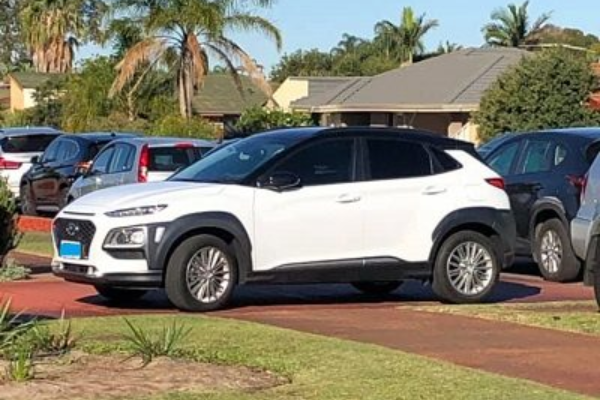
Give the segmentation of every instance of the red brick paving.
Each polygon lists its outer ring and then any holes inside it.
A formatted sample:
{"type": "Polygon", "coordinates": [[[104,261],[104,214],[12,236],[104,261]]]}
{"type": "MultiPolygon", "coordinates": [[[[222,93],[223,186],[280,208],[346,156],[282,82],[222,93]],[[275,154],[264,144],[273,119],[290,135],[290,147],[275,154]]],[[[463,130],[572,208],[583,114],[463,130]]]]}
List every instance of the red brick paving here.
{"type": "MultiPolygon", "coordinates": [[[[251,321],[319,334],[381,345],[499,374],[531,380],[559,388],[600,397],[600,371],[597,367],[600,359],[600,338],[527,327],[459,316],[418,312],[402,306],[436,301],[428,288],[412,282],[398,292],[383,299],[369,299],[359,294],[347,285],[311,286],[263,286],[242,288],[237,295],[232,309],[215,313],[212,315],[251,321]]],[[[67,283],[42,273],[30,281],[0,284],[0,297],[12,297],[14,308],[30,314],[58,317],[64,308],[68,316],[102,316],[141,313],[174,312],[162,292],[155,292],[127,308],[112,307],[96,295],[91,287],[67,283]]],[[[521,302],[535,302],[592,299],[592,290],[579,284],[566,285],[549,283],[535,277],[507,274],[494,296],[494,301],[521,302]]]]}
{"type": "Polygon", "coordinates": [[[21,232],[50,232],[51,228],[52,218],[37,217],[25,216],[20,216],[18,222],[18,227],[21,232]]]}

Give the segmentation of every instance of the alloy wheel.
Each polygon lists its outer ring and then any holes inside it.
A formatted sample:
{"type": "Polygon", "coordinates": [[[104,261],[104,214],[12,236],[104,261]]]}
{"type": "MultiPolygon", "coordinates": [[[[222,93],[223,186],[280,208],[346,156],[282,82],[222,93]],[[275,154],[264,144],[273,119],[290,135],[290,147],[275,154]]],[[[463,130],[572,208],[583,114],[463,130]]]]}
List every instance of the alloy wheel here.
{"type": "Polygon", "coordinates": [[[223,296],[230,284],[231,278],[231,266],[229,260],[222,251],[215,247],[210,246],[202,248],[191,257],[187,265],[186,272],[186,281],[188,289],[192,295],[201,302],[207,304],[216,302],[223,296]]]}
{"type": "Polygon", "coordinates": [[[555,230],[550,229],[544,233],[541,240],[540,259],[542,267],[549,273],[554,274],[558,272],[561,266],[563,255],[562,241],[555,230]]]}
{"type": "Polygon", "coordinates": [[[493,259],[486,247],[476,242],[462,242],[452,250],[448,258],[446,265],[446,269],[450,283],[454,289],[463,295],[470,296],[475,296],[485,291],[493,280],[493,259]]]}

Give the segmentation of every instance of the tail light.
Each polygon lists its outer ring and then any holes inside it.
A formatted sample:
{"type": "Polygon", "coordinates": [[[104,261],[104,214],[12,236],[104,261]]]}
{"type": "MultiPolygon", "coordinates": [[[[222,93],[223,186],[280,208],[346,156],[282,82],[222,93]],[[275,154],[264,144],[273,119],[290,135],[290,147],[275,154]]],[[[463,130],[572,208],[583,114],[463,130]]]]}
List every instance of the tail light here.
{"type": "Polygon", "coordinates": [[[588,180],[588,176],[587,174],[583,176],[577,176],[571,175],[567,176],[567,179],[571,184],[573,186],[577,189],[580,195],[580,199],[583,200],[587,186],[588,180]]]}
{"type": "Polygon", "coordinates": [[[147,144],[142,147],[138,168],[138,182],[143,183],[147,182],[148,178],[149,156],[149,149],[147,144]]]}
{"type": "Polygon", "coordinates": [[[486,182],[491,185],[499,189],[504,190],[505,190],[505,182],[503,178],[498,178],[500,177],[496,178],[490,178],[486,179],[486,182]]]}
{"type": "Polygon", "coordinates": [[[0,170],[16,170],[20,168],[22,164],[23,163],[12,161],[10,161],[0,157],[0,170]]]}

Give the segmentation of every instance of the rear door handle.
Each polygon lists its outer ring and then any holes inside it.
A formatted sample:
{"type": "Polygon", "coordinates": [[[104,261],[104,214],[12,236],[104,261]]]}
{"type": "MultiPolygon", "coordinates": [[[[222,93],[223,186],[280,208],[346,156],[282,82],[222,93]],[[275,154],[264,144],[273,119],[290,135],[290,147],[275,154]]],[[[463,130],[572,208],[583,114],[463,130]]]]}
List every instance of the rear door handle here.
{"type": "Polygon", "coordinates": [[[446,188],[438,186],[430,186],[426,188],[425,189],[423,192],[424,195],[435,195],[444,193],[448,190],[446,188]]]}
{"type": "Polygon", "coordinates": [[[361,196],[354,194],[343,194],[338,197],[336,201],[339,203],[344,204],[353,203],[357,202],[361,200],[361,196]]]}

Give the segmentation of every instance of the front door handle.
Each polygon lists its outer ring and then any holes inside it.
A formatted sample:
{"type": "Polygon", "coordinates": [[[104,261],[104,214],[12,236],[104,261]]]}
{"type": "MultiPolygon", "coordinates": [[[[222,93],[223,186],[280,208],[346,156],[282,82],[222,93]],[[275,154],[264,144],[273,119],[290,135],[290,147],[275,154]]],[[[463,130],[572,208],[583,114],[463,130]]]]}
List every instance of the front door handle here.
{"type": "Polygon", "coordinates": [[[344,204],[353,203],[357,202],[361,200],[361,196],[354,194],[343,194],[338,197],[336,201],[339,203],[344,204]]]}
{"type": "Polygon", "coordinates": [[[424,195],[434,195],[441,194],[447,191],[447,189],[443,187],[437,186],[430,186],[426,188],[425,189],[423,192],[424,195]]]}

